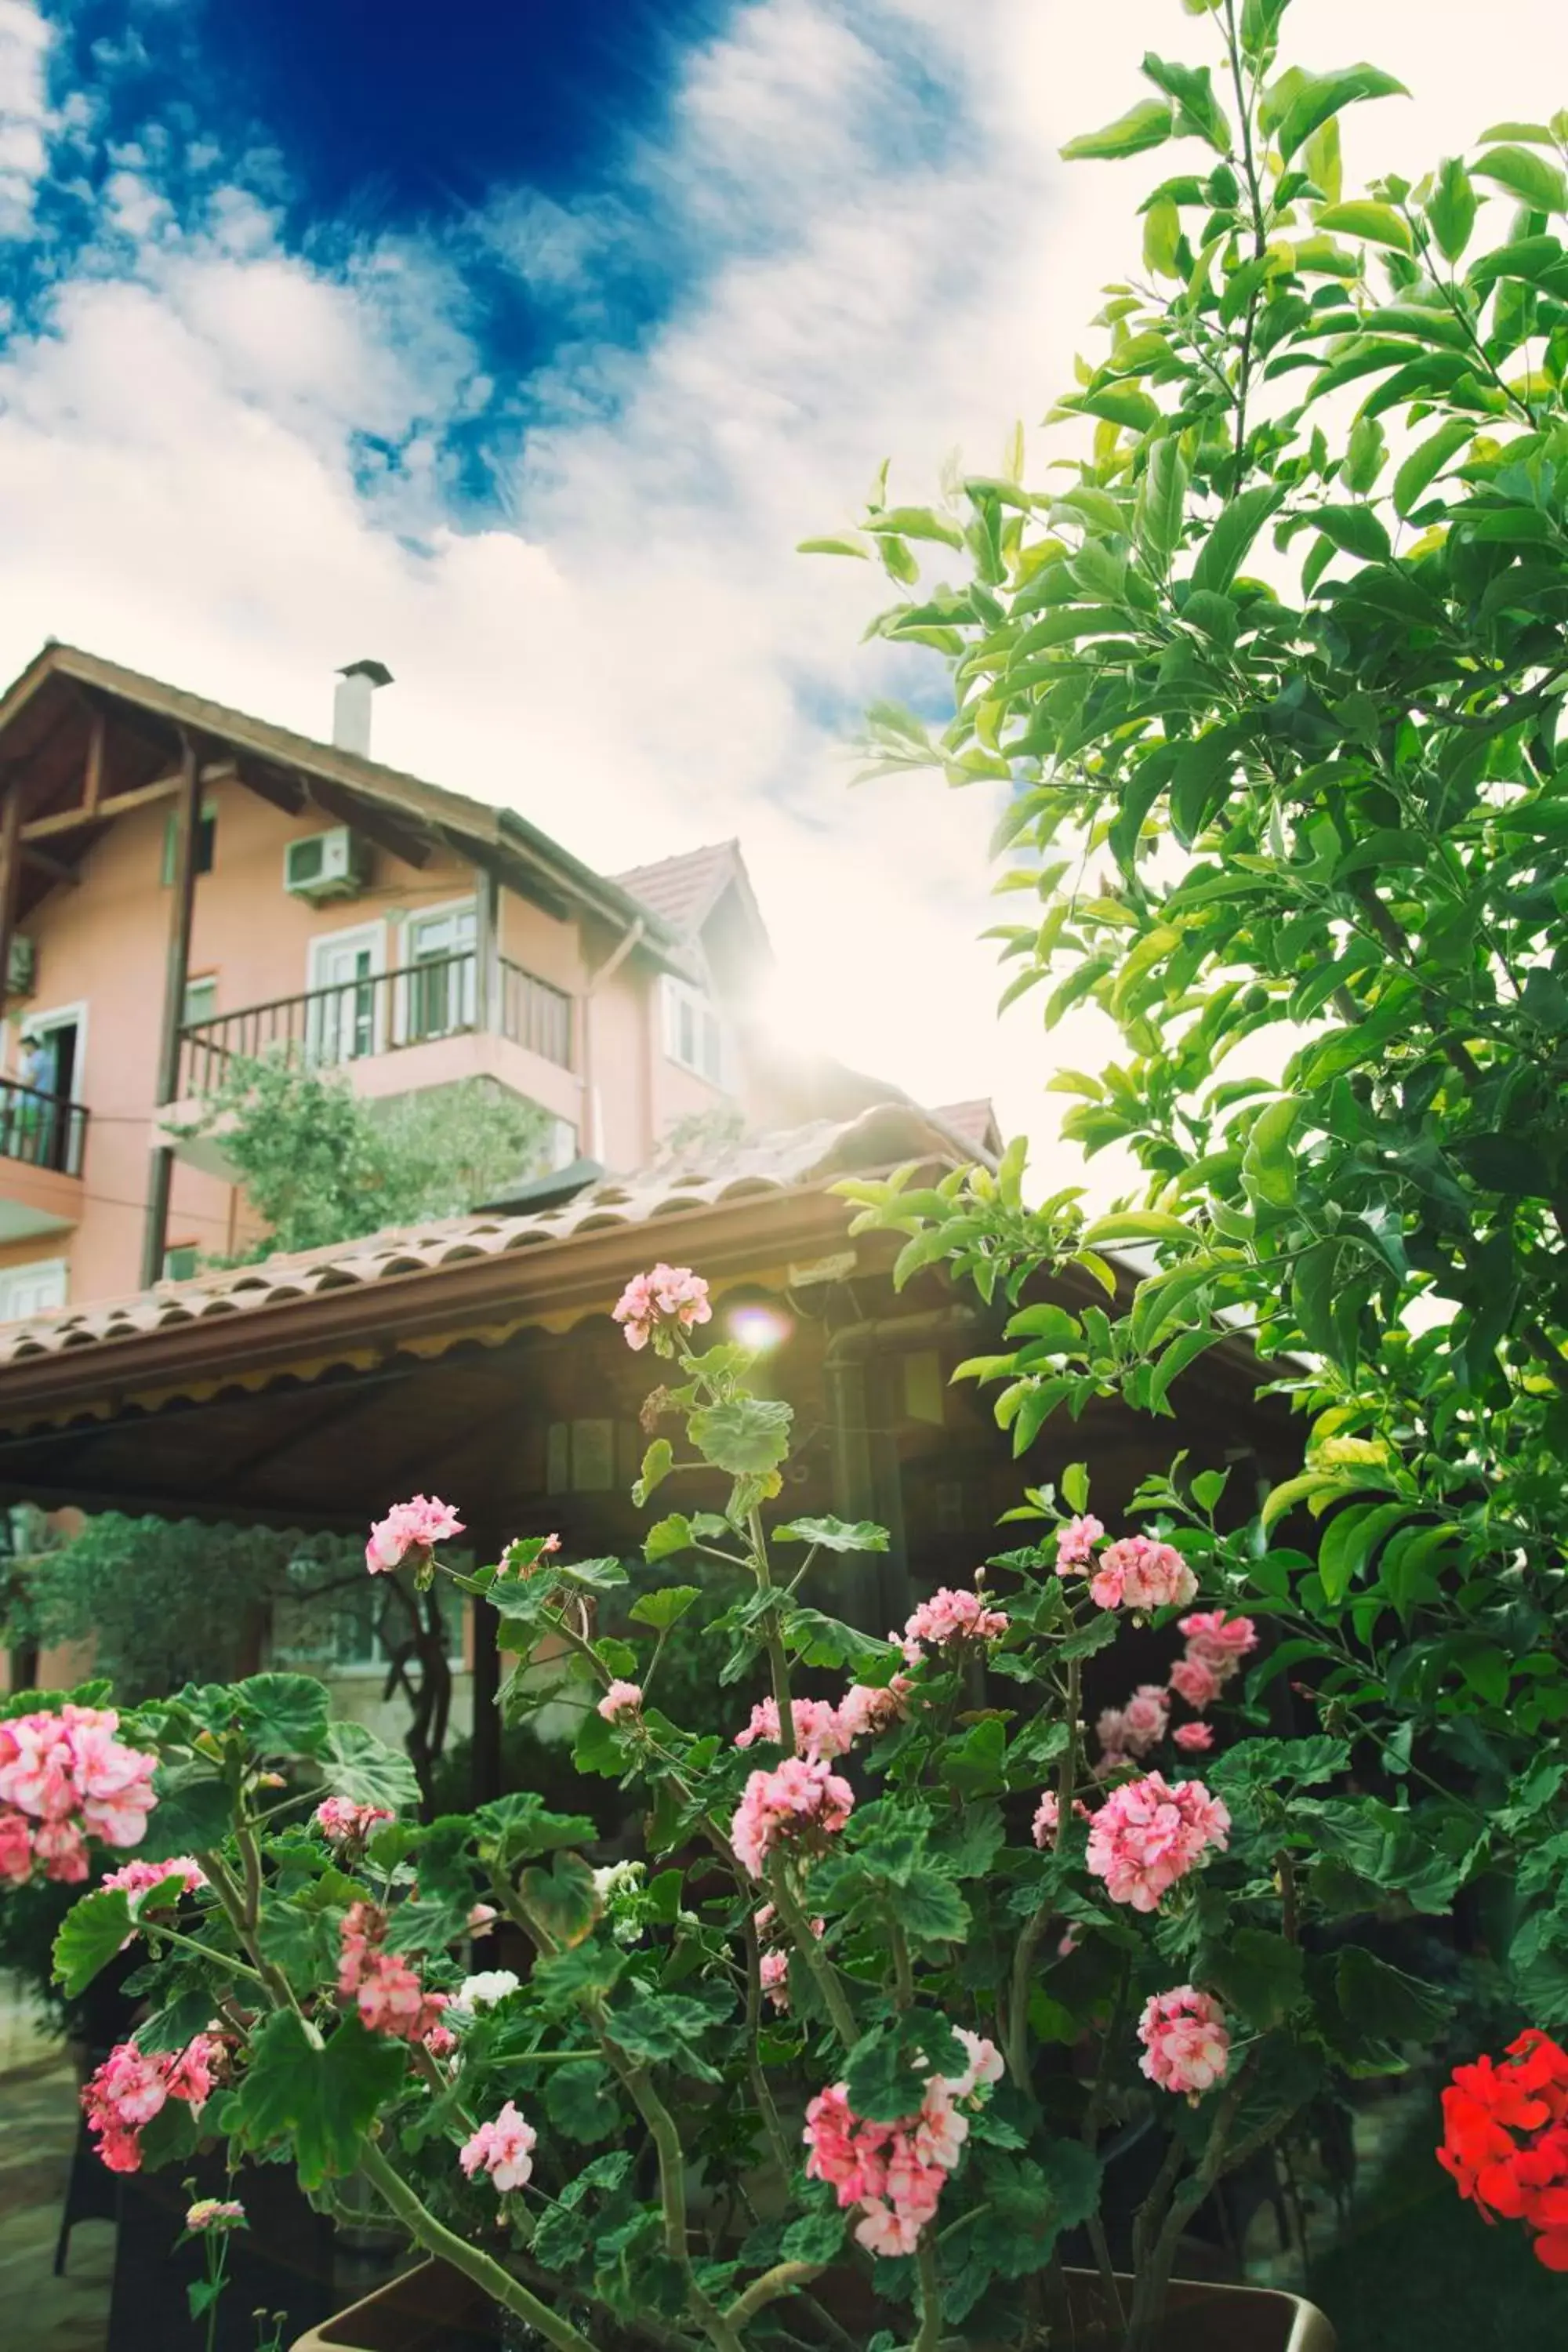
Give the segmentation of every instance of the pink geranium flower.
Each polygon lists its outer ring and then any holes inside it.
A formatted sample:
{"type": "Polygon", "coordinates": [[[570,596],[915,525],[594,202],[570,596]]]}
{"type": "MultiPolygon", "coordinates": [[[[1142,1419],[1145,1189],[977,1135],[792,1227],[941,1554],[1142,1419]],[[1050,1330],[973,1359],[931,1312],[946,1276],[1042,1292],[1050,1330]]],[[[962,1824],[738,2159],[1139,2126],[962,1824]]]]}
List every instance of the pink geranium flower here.
{"type": "MultiPolygon", "coordinates": [[[[792,1699],[791,1708],[797,1752],[811,1761],[835,1759],[848,1750],[853,1735],[846,1731],[837,1710],[827,1701],[805,1697],[792,1699]]],[[[780,1720],[777,1702],[771,1695],[754,1705],[748,1726],[735,1737],[734,1745],[742,1749],[759,1742],[780,1745],[780,1720]]]]}
{"type": "Polygon", "coordinates": [[[1090,1584],[1090,1595],[1101,1609],[1121,1608],[1145,1612],[1163,1607],[1184,1604],[1196,1595],[1197,1582],[1192,1569],[1173,1546],[1136,1534],[1106,1547],[1090,1584]]]}
{"type": "Polygon", "coordinates": [[[1093,1549],[1103,1538],[1106,1531],[1102,1523],[1096,1516],[1087,1514],[1077,1517],[1057,1531],[1057,1571],[1063,1576],[1086,1571],[1092,1560],[1093,1549]]]}
{"type": "Polygon", "coordinates": [[[1169,1725],[1169,1705],[1164,1692],[1159,1685],[1144,1685],[1137,1688],[1121,1711],[1121,1747],[1135,1757],[1143,1757],[1164,1738],[1169,1725]]]}
{"type": "MultiPolygon", "coordinates": [[[[1047,1790],[1041,1796],[1032,1822],[1032,1835],[1037,1847],[1045,1849],[1053,1843],[1059,1820],[1059,1798],[1055,1790],[1047,1790]]],[[[1072,1810],[1076,1816],[1086,1821],[1091,1818],[1088,1807],[1080,1801],[1075,1800],[1072,1810]]]]}
{"type": "Polygon", "coordinates": [[[469,2179],[483,2168],[499,2192],[505,2193],[524,2188],[532,2175],[531,2155],[538,2135],[509,2099],[493,2119],[480,2124],[460,2149],[459,2164],[469,2179]]]}
{"type": "Polygon", "coordinates": [[[1179,1622],[1179,1630],[1185,1638],[1187,1659],[1205,1664],[1220,1683],[1229,1679],[1239,1668],[1244,1659],[1257,1647],[1258,1637],[1254,1621],[1243,1615],[1228,1619],[1223,1610],[1192,1614],[1179,1622]]]}
{"type": "Polygon", "coordinates": [[[614,1319],[622,1325],[628,1348],[640,1351],[657,1331],[673,1325],[685,1331],[711,1320],[709,1285],[688,1267],[673,1267],[660,1262],[647,1272],[632,1277],[612,1312],[614,1319]]]}
{"type": "Polygon", "coordinates": [[[1144,2074],[1161,2088],[1187,2096],[1193,2103],[1224,2078],[1229,2058],[1230,2040],[1218,2002],[1189,1984],[1151,1998],[1145,2005],[1137,2033],[1145,2049],[1139,2064],[1144,2074]]]}
{"type": "Polygon", "coordinates": [[[1202,1713],[1219,1696],[1222,1679],[1205,1658],[1191,1654],[1173,1664],[1170,1673],[1170,1685],[1195,1712],[1202,1713]]]}
{"type": "Polygon", "coordinates": [[[970,2116],[1002,2074],[1002,2060],[993,2042],[957,2028],[969,2060],[962,2074],[952,2077],[931,2076],[916,2114],[890,2123],[858,2117],[849,2104],[846,2084],[837,2083],[808,2104],[803,2138],[807,2147],[806,2174],[832,2186],[841,2210],[858,2210],[856,2240],[871,2253],[886,2258],[914,2252],[925,2227],[933,2219],[946,2178],[957,2167],[969,2132],[970,2116]]]}
{"type": "Polygon", "coordinates": [[[455,1508],[436,1498],[418,1494],[406,1502],[395,1505],[384,1519],[373,1525],[365,1554],[367,1570],[373,1574],[395,1571],[410,1554],[423,1563],[437,1544],[465,1531],[455,1508]]]}
{"type": "Polygon", "coordinates": [[[64,1883],[80,1883],[89,1874],[86,1841],[90,1834],[111,1845],[126,1848],[141,1842],[154,1801],[152,1785],[157,1759],[118,1740],[118,1713],[67,1703],[58,1712],[42,1710],[0,1723],[0,1821],[24,1816],[22,1830],[13,1824],[0,1832],[0,1876],[14,1876],[21,1863],[24,1832],[33,1864],[42,1864],[45,1876],[64,1883]]]}
{"type": "Polygon", "coordinates": [[[837,1709],[837,1719],[847,1747],[859,1738],[879,1736],[906,1717],[916,1685],[910,1677],[899,1672],[885,1686],[853,1685],[847,1692],[837,1709]]]}
{"type": "Polygon", "coordinates": [[[1204,1722],[1190,1722],[1179,1726],[1172,1735],[1174,1745],[1188,1752],[1203,1752],[1212,1748],[1214,1742],[1214,1733],[1211,1726],[1204,1722]]]}
{"type": "Polygon", "coordinates": [[[26,1817],[18,1811],[8,1807],[0,1809],[0,1878],[14,1884],[24,1883],[30,1877],[33,1864],[32,1833],[26,1817]]]}
{"type": "Polygon", "coordinates": [[[607,1722],[612,1724],[624,1723],[640,1715],[643,1698],[642,1687],[627,1680],[616,1679],[612,1681],[605,1694],[597,1703],[596,1712],[607,1722]]]}
{"type": "Polygon", "coordinates": [[[1197,1780],[1170,1786],[1157,1771],[1112,1790],[1091,1822],[1087,1857],[1089,1871],[1104,1880],[1110,1897],[1141,1912],[1155,1911],[1166,1892],[1204,1860],[1209,1848],[1225,1848],[1231,1821],[1226,1807],[1197,1780]]]}
{"type": "Polygon", "coordinates": [[[826,1759],[814,1762],[796,1757],[785,1759],[771,1771],[752,1772],[731,1825],[731,1841],[737,1857],[754,1878],[763,1876],[769,1853],[781,1843],[818,1850],[846,1824],[854,1803],[850,1783],[831,1773],[826,1759]]]}
{"type": "Polygon", "coordinates": [[[1005,1612],[987,1606],[976,1578],[976,1590],[942,1588],[917,1606],[906,1622],[902,1634],[889,1633],[889,1640],[901,1641],[908,1664],[919,1664],[924,1644],[938,1649],[957,1642],[971,1640],[989,1643],[1000,1640],[1008,1631],[1010,1621],[1005,1612]]]}
{"type": "Polygon", "coordinates": [[[331,1843],[336,1845],[363,1843],[379,1824],[394,1821],[395,1817],[391,1811],[367,1803],[358,1804],[342,1796],[331,1795],[319,1804],[311,1817],[312,1822],[331,1843]]]}
{"type": "Polygon", "coordinates": [[[131,2042],[117,2045],[83,2087],[80,2102],[101,2159],[111,2171],[134,2172],[142,2161],[140,2134],[172,2097],[199,2107],[209,2096],[222,2045],[206,2035],[200,2035],[179,2052],[144,2054],[131,2042]]]}

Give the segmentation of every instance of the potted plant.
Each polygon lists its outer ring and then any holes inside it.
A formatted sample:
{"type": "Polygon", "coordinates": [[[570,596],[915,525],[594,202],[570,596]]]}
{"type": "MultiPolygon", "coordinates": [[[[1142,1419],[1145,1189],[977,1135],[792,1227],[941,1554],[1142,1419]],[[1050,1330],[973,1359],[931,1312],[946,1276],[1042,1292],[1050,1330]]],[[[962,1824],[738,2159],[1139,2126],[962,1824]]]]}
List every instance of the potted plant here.
{"type": "MultiPolygon", "coordinates": [[[[1012,2352],[1066,2329],[1110,2352],[1234,2343],[1240,2352],[1300,2352],[1330,2340],[1293,2298],[1172,2284],[1187,2225],[1228,2172],[1288,2124],[1339,2056],[1419,2012],[1419,1990],[1365,1951],[1318,1962],[1292,1853],[1291,1809],[1337,1762],[1332,1743],[1225,1736],[1258,1633],[1240,1613],[1205,1483],[1184,1528],[1107,1537],[1077,1470],[1052,1528],[875,1639],[813,1605],[815,1564],[885,1546],[876,1526],[775,1517],[791,1439],[789,1406],[751,1391],[743,1349],[695,1340],[710,1310],[700,1276],[661,1265],[631,1284],[616,1311],[629,1340],[666,1360],[638,1499],[678,1477],[710,1504],[658,1518],[645,1546],[670,1578],[635,1601],[622,1635],[595,1629],[626,1575],[619,1562],[564,1559],[554,1537],[523,1538],[460,1587],[497,1614],[510,1653],[557,1660],[549,1703],[576,1698],[578,1770],[623,1783],[645,1807],[645,1859],[595,1866],[593,1820],[550,1811],[532,1791],[420,1824],[409,1765],[358,1725],[331,1723],[320,1683],[274,1673],[150,1702],[124,1718],[52,1700],[0,1724],[0,1804],[17,1860],[68,1832],[138,1837],[136,1857],[74,1906],[57,1940],[56,1973],[73,1997],[134,1937],[153,2011],[83,2094],[106,2163],[129,2171],[222,2139],[231,2162],[287,2157],[319,2200],[356,2172],[416,2244],[459,2274],[495,2314],[564,2352],[799,2343],[1012,2352]],[[676,1722],[659,1706],[661,1654],[710,1559],[745,1575],[743,1593],[710,1629],[718,1680],[763,1687],[737,1738],[676,1722]],[[1138,1620],[1170,1631],[1170,1675],[1085,1726],[1083,1667],[1138,1620]],[[522,1969],[486,1969],[473,1938],[504,1919],[527,1945],[522,1969]],[[322,1776],[307,1819],[279,1773],[305,1762],[322,1776]],[[1123,2180],[1138,2181],[1125,2246],[1111,2243],[1123,2180]]],[[[458,1512],[418,1496],[373,1530],[368,1569],[435,1580],[458,1512]]],[[[321,2342],[417,2344],[395,2306],[426,2279],[321,2342]]]]}

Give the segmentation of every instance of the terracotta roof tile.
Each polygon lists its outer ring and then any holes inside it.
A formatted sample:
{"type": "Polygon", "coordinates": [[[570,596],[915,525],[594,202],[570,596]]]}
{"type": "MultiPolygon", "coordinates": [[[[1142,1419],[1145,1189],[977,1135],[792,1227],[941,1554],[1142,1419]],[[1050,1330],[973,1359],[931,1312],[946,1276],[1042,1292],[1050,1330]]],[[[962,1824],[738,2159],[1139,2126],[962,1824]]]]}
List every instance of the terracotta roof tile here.
{"type": "Polygon", "coordinates": [[[479,1258],[534,1250],[589,1231],[675,1220],[721,1203],[811,1185],[826,1191],[838,1176],[916,1160],[959,1160],[951,1135],[913,1107],[886,1103],[846,1121],[824,1120],[724,1149],[706,1168],[650,1171],[598,1183],[570,1200],[528,1214],[483,1213],[383,1232],[361,1239],[207,1273],[120,1300],[58,1310],[0,1328],[0,1367],[195,1321],[255,1314],[275,1304],[479,1258]]]}
{"type": "Polygon", "coordinates": [[[711,845],[628,870],[613,877],[619,887],[643,903],[683,938],[689,938],[698,929],[735,871],[739,856],[738,844],[733,841],[711,845]]]}

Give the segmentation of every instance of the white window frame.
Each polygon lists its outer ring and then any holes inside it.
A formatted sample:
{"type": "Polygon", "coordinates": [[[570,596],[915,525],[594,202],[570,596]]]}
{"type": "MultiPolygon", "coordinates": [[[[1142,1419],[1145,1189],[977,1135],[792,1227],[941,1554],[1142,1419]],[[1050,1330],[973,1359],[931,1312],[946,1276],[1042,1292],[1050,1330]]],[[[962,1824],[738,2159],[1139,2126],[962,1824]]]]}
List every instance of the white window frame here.
{"type": "Polygon", "coordinates": [[[661,975],[661,1022],[665,1058],[722,1093],[727,1087],[729,1055],[725,1028],[715,1003],[705,992],[670,973],[661,975]],[[700,1058],[690,1058],[680,1050],[680,1014],[683,1008],[689,1006],[695,1025],[710,1022],[716,1051],[716,1069],[706,1067],[700,1058]]]}
{"type": "MultiPolygon", "coordinates": [[[[307,944],[307,992],[312,994],[333,984],[323,978],[324,950],[364,945],[370,949],[371,969],[366,978],[374,982],[386,972],[387,923],[383,918],[311,935],[307,944]]],[[[388,1043],[384,992],[374,996],[370,1055],[384,1053],[388,1043]]],[[[349,1055],[346,1059],[367,1057],[349,1055]]]]}
{"type": "MultiPolygon", "coordinates": [[[[416,943],[418,932],[426,924],[470,912],[474,919],[474,943],[469,951],[477,957],[472,977],[476,1015],[476,1026],[479,979],[477,958],[479,926],[479,897],[474,891],[452,898],[409,909],[400,919],[396,969],[405,975],[398,983],[395,1017],[398,1043],[411,1042],[410,974],[415,967],[416,943]]],[[[439,1035],[461,1034],[457,1030],[435,1033],[439,1035]]],[[[466,951],[459,949],[450,951],[458,954],[466,951]]]]}
{"type": "Polygon", "coordinates": [[[46,1313],[68,1303],[68,1262],[63,1257],[26,1262],[0,1268],[0,1324],[29,1319],[31,1316],[46,1313]],[[30,1308],[26,1315],[18,1313],[12,1304],[16,1286],[24,1281],[36,1281],[43,1276],[58,1276],[59,1295],[47,1305],[30,1308]]]}
{"type": "Polygon", "coordinates": [[[46,1034],[51,1030],[74,1024],[77,1029],[77,1048],[71,1100],[84,1104],[88,1099],[85,1087],[89,1024],[89,1004],[83,1000],[26,1013],[18,1019],[16,1034],[17,1051],[25,1039],[46,1034]]]}

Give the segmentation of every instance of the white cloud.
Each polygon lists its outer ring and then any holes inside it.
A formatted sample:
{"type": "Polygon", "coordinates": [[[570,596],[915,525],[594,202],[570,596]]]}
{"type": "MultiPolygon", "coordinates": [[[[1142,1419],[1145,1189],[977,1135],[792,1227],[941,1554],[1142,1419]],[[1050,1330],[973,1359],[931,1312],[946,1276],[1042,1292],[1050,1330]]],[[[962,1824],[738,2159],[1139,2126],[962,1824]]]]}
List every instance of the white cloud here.
{"type": "MultiPolygon", "coordinates": [[[[380,752],[454,786],[510,801],[588,858],[610,867],[724,834],[741,835],[784,962],[784,996],[802,1032],[935,1099],[994,1090],[1012,1121],[1055,1129],[1037,1090],[1053,1060],[1092,1061],[1104,1043],[1092,1020],[1043,1042],[1031,1012],[994,1024],[981,797],[923,783],[847,789],[839,738],[887,678],[887,654],[857,644],[879,593],[868,567],[796,557],[795,540],[845,520],[884,456],[902,493],[925,496],[952,443],[988,471],[1016,415],[1037,419],[1065,374],[1099,287],[1131,250],[1132,207],[1153,171],[1055,163],[1060,141],[1128,104],[1145,45],[1188,53],[1205,32],[1169,0],[1132,0],[1099,14],[1002,0],[757,0],[689,62],[660,142],[642,148],[603,204],[556,207],[518,191],[478,227],[535,288],[583,279],[577,334],[595,315],[593,278],[657,226],[708,260],[671,318],[635,351],[565,351],[517,476],[521,529],[457,530],[438,510],[442,427],[489,397],[450,250],[385,241],[337,269],[285,252],[273,215],[237,185],[217,192],[199,228],[178,231],[160,206],[155,171],[125,169],[117,223],[124,257],[64,286],[46,330],[0,353],[0,671],[11,673],[52,633],[319,732],[336,663],[374,653],[399,677],[376,709],[380,752]],[[370,467],[366,433],[393,454],[370,467]]],[[[1414,167],[1524,103],[1517,58],[1554,52],[1556,0],[1499,0],[1496,41],[1476,44],[1469,12],[1404,1],[1297,0],[1300,43],[1319,64],[1373,52],[1418,85],[1415,102],[1363,110],[1360,157],[1414,167]]],[[[0,0],[0,226],[13,119],[38,143],[15,149],[27,207],[47,137],[42,20],[21,0],[0,0]]]]}
{"type": "Polygon", "coordinates": [[[50,118],[46,89],[47,62],[52,37],[47,22],[28,0],[0,0],[0,240],[28,236],[33,233],[35,189],[45,170],[50,118]]]}

